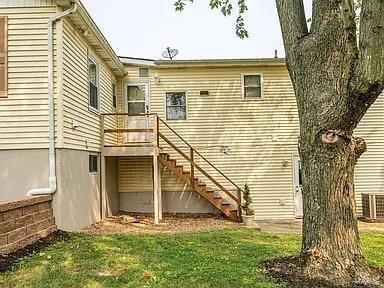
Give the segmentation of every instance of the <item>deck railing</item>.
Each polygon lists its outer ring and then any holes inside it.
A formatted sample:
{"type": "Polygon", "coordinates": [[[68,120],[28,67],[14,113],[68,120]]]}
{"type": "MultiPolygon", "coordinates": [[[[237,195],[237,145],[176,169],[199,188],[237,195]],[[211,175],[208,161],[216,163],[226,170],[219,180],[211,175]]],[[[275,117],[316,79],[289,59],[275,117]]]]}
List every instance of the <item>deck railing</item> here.
{"type": "Polygon", "coordinates": [[[142,113],[138,114],[118,113],[106,113],[101,115],[102,147],[116,147],[141,145],[158,147],[164,149],[163,144],[169,147],[188,162],[190,166],[190,182],[192,190],[195,184],[195,178],[196,172],[199,172],[215,186],[235,202],[238,208],[239,217],[241,217],[241,199],[243,191],[240,187],[199,152],[182,137],[168,124],[155,113],[142,113]],[[212,177],[202,166],[210,167],[212,169],[234,188],[236,195],[233,194],[217,180],[212,177]],[[172,135],[185,145],[189,152],[183,152],[181,147],[177,147],[166,135],[172,135]],[[139,128],[126,128],[135,125],[131,123],[139,123],[139,128]]]}
{"type": "Polygon", "coordinates": [[[155,126],[158,120],[157,114],[153,113],[141,113],[137,114],[119,113],[105,113],[101,115],[101,129],[102,133],[101,138],[101,147],[116,147],[140,145],[151,145],[158,146],[157,144],[155,134],[158,130],[155,126]]]}

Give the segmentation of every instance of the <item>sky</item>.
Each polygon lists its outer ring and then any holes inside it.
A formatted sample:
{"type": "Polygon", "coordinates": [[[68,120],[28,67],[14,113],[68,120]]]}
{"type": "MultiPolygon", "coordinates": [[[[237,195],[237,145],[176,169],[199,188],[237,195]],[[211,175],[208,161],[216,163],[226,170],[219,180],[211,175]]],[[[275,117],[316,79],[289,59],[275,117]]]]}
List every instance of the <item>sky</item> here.
{"type": "MultiPolygon", "coordinates": [[[[274,0],[247,0],[248,10],[245,16],[246,26],[250,38],[242,40],[235,35],[236,11],[230,17],[225,17],[217,10],[211,10],[208,4],[210,0],[196,0],[186,6],[184,12],[176,12],[174,8],[174,0],[81,0],[106,38],[119,56],[123,56],[154,59],[162,59],[161,54],[167,47],[176,48],[179,52],[175,59],[210,59],[233,58],[251,58],[274,57],[274,51],[278,50],[279,57],[284,57],[284,52],[277,12],[274,0]]],[[[306,4],[311,0],[305,0],[306,4]]],[[[232,0],[235,4],[237,0],[232,0]]]]}

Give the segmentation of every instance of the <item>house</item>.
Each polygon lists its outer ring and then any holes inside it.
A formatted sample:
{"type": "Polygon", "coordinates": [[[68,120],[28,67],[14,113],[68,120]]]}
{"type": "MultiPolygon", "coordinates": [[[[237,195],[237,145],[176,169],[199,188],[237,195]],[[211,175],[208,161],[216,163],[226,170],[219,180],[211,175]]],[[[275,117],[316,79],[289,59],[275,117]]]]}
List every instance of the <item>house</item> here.
{"type": "MultiPolygon", "coordinates": [[[[65,230],[80,229],[120,210],[131,212],[154,212],[156,221],[161,221],[162,212],[199,213],[223,213],[234,220],[239,219],[239,201],[242,187],[247,182],[251,189],[256,220],[269,219],[294,219],[302,216],[300,165],[297,149],[299,129],[295,97],[284,59],[152,60],[117,56],[79,0],[0,0],[0,201],[7,201],[27,196],[53,194],[53,209],[57,226],[65,230]]],[[[381,95],[358,126],[356,134],[365,138],[369,149],[362,157],[356,169],[357,212],[361,213],[361,193],[378,193],[384,190],[384,142],[384,99],[381,95]]]]}

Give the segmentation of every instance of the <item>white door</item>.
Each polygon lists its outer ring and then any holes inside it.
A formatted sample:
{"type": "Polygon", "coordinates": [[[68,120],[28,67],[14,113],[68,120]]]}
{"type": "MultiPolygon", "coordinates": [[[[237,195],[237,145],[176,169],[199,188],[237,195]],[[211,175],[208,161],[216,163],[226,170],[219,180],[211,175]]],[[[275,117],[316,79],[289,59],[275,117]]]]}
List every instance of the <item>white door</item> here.
{"type": "MultiPolygon", "coordinates": [[[[125,129],[144,129],[148,128],[149,124],[148,120],[148,116],[137,114],[147,113],[149,112],[148,91],[148,84],[144,83],[139,84],[128,84],[126,87],[126,110],[128,114],[125,118],[125,129]]],[[[149,133],[145,132],[130,132],[125,134],[125,141],[129,143],[134,143],[149,142],[149,133]]]]}
{"type": "Polygon", "coordinates": [[[294,155],[296,156],[293,156],[293,175],[294,195],[294,207],[295,217],[300,219],[303,215],[303,210],[302,189],[302,171],[301,162],[299,156],[294,155]]]}

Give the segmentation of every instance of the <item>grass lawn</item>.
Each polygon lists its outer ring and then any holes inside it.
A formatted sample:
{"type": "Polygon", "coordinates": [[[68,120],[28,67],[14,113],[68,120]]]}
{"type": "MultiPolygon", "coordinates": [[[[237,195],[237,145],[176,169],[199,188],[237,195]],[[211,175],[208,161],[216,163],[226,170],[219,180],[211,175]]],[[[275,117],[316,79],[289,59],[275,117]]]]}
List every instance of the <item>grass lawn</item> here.
{"type": "MultiPolygon", "coordinates": [[[[299,250],[301,237],[296,235],[269,234],[242,228],[244,229],[228,229],[206,232],[170,235],[139,235],[99,236],[80,234],[72,234],[69,240],[55,244],[38,254],[22,260],[13,271],[0,274],[0,287],[47,287],[51,288],[82,287],[215,287],[287,287],[282,284],[276,284],[264,276],[259,264],[264,259],[297,254],[299,250]]],[[[384,234],[376,233],[362,233],[362,245],[366,256],[370,264],[384,268],[384,234]]]]}

